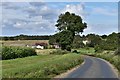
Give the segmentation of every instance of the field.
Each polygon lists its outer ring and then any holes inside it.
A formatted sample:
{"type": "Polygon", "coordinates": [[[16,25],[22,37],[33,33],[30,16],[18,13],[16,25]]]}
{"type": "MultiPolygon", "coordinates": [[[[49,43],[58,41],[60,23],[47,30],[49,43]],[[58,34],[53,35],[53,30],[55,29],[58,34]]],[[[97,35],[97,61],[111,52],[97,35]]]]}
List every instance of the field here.
{"type": "Polygon", "coordinates": [[[40,43],[45,42],[43,43],[48,43],[48,40],[16,40],[12,41],[8,40],[10,41],[0,41],[0,43],[6,46],[21,46],[30,45],[34,45],[36,43],[40,43]]]}
{"type": "Polygon", "coordinates": [[[3,60],[2,63],[2,77],[5,78],[38,78],[43,77],[41,78],[45,77],[45,78],[49,77],[53,77],[61,73],[66,71],[66,70],[70,69],[75,66],[82,63],[83,60],[79,54],[71,53],[67,54],[61,55],[44,55],[34,56],[23,58],[19,58],[11,60],[3,60]]]}

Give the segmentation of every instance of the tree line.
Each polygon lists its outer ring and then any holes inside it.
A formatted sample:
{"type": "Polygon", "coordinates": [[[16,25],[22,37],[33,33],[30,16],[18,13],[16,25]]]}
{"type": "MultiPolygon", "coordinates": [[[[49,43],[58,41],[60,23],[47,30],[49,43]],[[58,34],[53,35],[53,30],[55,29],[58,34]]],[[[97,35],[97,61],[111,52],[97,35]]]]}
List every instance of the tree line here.
{"type": "Polygon", "coordinates": [[[31,35],[24,35],[23,34],[16,36],[11,36],[13,37],[9,36],[11,37],[6,36],[0,37],[1,40],[6,40],[4,41],[11,40],[49,40],[49,37],[52,35],[45,35],[41,36],[39,35],[35,35],[29,36],[31,35]]]}

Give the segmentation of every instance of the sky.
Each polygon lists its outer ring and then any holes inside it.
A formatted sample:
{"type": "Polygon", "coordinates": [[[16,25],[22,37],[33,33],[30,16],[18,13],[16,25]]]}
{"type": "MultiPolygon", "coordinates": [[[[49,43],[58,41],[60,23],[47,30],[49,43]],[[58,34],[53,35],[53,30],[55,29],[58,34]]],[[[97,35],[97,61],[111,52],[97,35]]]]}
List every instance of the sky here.
{"type": "Polygon", "coordinates": [[[84,31],[82,35],[84,35],[92,33],[98,34],[100,35],[109,34],[113,32],[118,32],[118,3],[116,2],[3,2],[1,3],[0,4],[0,17],[2,17],[2,20],[1,18],[0,23],[2,31],[2,36],[13,36],[22,34],[29,35],[52,35],[58,32],[58,31],[55,26],[57,20],[59,15],[62,14],[63,14],[68,11],[71,13],[75,13],[77,15],[81,16],[83,20],[83,22],[86,22],[88,26],[87,27],[84,31]]]}

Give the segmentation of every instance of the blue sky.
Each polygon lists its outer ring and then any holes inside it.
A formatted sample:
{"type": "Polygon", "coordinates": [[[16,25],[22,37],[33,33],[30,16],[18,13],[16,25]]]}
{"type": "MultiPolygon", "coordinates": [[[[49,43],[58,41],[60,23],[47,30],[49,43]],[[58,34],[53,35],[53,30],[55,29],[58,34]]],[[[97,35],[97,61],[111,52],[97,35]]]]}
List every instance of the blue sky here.
{"type": "MultiPolygon", "coordinates": [[[[2,35],[6,36],[10,36],[22,34],[31,35],[50,35],[55,34],[57,30],[55,26],[54,26],[56,23],[56,21],[61,13],[66,13],[64,12],[68,11],[77,15],[79,15],[83,18],[83,22],[85,22],[88,24],[88,28],[84,30],[83,34],[86,34],[93,33],[101,35],[105,34],[109,34],[113,32],[118,32],[118,3],[116,2],[3,2],[1,5],[0,3],[0,7],[2,7],[2,12],[0,12],[0,14],[2,14],[2,20],[0,21],[0,25],[2,25],[2,35]]],[[[1,15],[0,16],[1,18],[1,15]]]]}

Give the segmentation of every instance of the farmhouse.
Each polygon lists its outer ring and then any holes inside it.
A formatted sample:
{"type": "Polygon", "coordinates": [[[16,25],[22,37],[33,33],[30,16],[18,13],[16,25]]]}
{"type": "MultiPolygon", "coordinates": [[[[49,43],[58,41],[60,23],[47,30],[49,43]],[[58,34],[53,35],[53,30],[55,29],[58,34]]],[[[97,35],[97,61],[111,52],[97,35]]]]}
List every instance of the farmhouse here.
{"type": "Polygon", "coordinates": [[[86,45],[90,43],[92,41],[85,39],[87,40],[84,40],[82,41],[84,45],[86,45]]]}
{"type": "Polygon", "coordinates": [[[35,43],[35,47],[38,49],[45,49],[43,48],[47,47],[48,44],[46,43],[35,43]]]}
{"type": "Polygon", "coordinates": [[[53,42],[52,47],[56,49],[60,48],[60,45],[58,43],[54,43],[53,42]]]}
{"type": "Polygon", "coordinates": [[[33,45],[26,45],[26,47],[28,47],[40,49],[44,49],[49,45],[46,43],[36,43],[33,45]]]}

